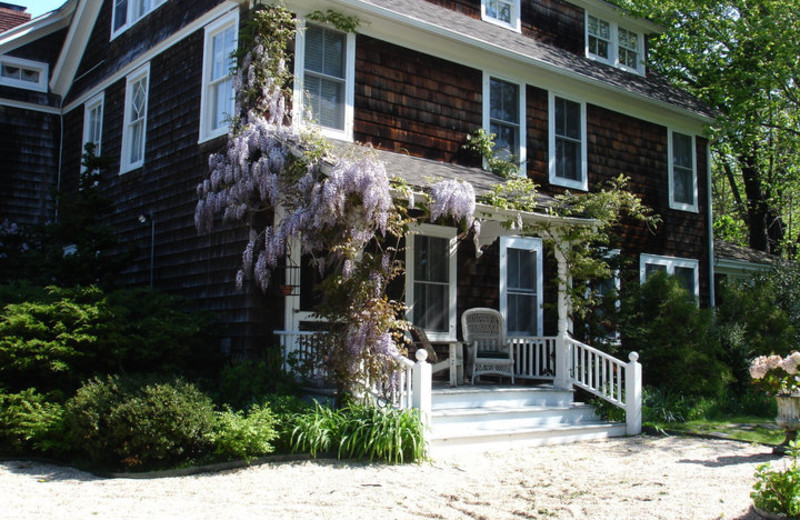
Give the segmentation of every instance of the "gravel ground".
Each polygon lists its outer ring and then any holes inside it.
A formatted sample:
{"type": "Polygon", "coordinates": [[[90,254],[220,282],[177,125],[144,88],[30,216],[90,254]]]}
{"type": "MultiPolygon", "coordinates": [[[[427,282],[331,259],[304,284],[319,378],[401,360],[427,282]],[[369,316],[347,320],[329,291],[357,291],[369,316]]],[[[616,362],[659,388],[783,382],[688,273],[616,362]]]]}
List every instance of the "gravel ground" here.
{"type": "Polygon", "coordinates": [[[85,519],[89,518],[138,519],[371,519],[531,519],[758,519],[750,510],[750,493],[756,465],[777,460],[766,447],[735,442],[684,437],[637,437],[556,446],[471,449],[439,453],[433,462],[398,466],[325,460],[270,463],[238,470],[179,477],[148,479],[105,479],[70,468],[25,461],[0,462],[0,519],[85,519]]]}

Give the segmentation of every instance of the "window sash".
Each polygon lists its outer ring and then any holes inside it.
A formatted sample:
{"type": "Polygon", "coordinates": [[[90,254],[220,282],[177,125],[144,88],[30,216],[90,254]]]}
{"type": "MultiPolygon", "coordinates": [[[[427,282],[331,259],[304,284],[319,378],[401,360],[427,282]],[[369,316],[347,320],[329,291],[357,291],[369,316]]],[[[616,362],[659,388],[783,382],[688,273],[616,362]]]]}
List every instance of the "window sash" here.
{"type": "Polygon", "coordinates": [[[609,60],[611,43],[611,26],[609,22],[600,19],[593,16],[588,16],[589,52],[594,55],[605,60],[609,60]]]}
{"type": "Polygon", "coordinates": [[[582,128],[581,105],[577,102],[555,97],[555,160],[556,164],[555,176],[560,178],[577,181],[582,181],[583,173],[582,128]]]}
{"type": "Polygon", "coordinates": [[[509,25],[513,23],[513,8],[514,0],[486,0],[485,7],[487,17],[503,22],[509,25]]]}
{"type": "Polygon", "coordinates": [[[670,132],[670,151],[671,155],[670,166],[670,202],[673,209],[689,211],[696,211],[697,195],[696,171],[694,158],[695,152],[693,136],[676,132],[670,132]]]}
{"type": "Polygon", "coordinates": [[[520,154],[520,89],[519,85],[493,78],[490,78],[489,96],[490,100],[489,112],[490,118],[490,132],[495,133],[495,149],[500,157],[507,160],[512,159],[519,160],[520,154]]]}
{"type": "Polygon", "coordinates": [[[695,298],[699,298],[699,261],[692,259],[663,256],[646,254],[642,254],[640,261],[640,283],[644,283],[653,275],[658,272],[663,272],[670,276],[675,276],[683,287],[695,298]]]}
{"type": "Polygon", "coordinates": [[[122,154],[122,163],[120,167],[120,174],[141,166],[144,161],[146,137],[146,126],[149,91],[149,65],[144,70],[138,71],[128,77],[126,92],[126,101],[122,143],[123,147],[122,154]]]}

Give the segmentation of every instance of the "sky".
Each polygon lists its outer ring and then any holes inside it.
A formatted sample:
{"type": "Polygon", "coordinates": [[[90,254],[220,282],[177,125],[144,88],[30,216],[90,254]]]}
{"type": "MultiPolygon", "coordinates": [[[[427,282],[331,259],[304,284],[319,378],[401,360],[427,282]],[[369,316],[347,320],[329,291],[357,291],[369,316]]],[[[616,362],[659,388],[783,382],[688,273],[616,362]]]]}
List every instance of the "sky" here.
{"type": "Polygon", "coordinates": [[[34,18],[53,10],[63,5],[66,0],[2,0],[7,3],[21,5],[27,7],[27,12],[31,14],[33,18],[34,18]]]}

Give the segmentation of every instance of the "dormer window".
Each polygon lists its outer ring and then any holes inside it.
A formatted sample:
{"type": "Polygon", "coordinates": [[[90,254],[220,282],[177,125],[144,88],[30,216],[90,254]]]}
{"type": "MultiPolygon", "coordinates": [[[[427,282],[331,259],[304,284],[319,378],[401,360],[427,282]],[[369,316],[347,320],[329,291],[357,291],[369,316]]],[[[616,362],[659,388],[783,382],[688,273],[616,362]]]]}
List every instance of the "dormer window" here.
{"type": "Polygon", "coordinates": [[[518,32],[520,31],[520,0],[482,0],[481,9],[482,19],[486,21],[510,28],[518,32]]]}
{"type": "Polygon", "coordinates": [[[48,70],[48,64],[24,59],[7,56],[2,56],[0,59],[0,85],[4,85],[19,88],[43,92],[47,92],[48,70]]]}
{"type": "Polygon", "coordinates": [[[113,6],[112,25],[112,39],[155,9],[166,2],[168,0],[114,0],[113,6]]]}
{"type": "Polygon", "coordinates": [[[604,62],[619,68],[642,75],[644,74],[644,39],[642,34],[620,26],[615,22],[587,14],[586,19],[586,54],[589,58],[604,62]]]}

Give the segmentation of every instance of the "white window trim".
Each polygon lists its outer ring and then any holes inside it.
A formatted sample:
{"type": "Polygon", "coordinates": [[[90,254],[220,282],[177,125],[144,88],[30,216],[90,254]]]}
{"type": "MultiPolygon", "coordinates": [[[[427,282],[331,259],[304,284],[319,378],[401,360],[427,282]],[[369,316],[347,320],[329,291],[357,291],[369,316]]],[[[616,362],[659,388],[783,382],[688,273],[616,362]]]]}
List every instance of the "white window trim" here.
{"type": "Polygon", "coordinates": [[[12,66],[34,71],[39,72],[39,78],[38,82],[27,81],[5,77],[0,74],[0,85],[41,92],[48,92],[49,70],[49,64],[31,60],[9,56],[2,56],[0,59],[0,66],[8,64],[12,66]]]}
{"type": "Polygon", "coordinates": [[[450,301],[448,332],[426,331],[428,338],[433,341],[456,341],[457,291],[457,229],[429,224],[418,224],[411,227],[406,237],[406,252],[405,256],[406,274],[406,289],[407,319],[413,323],[414,311],[413,305],[414,299],[414,283],[415,279],[414,266],[414,244],[416,235],[421,235],[449,239],[449,303],[450,301]]]}
{"type": "Polygon", "coordinates": [[[639,58],[636,68],[632,68],[619,62],[619,30],[620,26],[615,20],[596,14],[586,11],[584,27],[585,31],[585,54],[587,58],[604,63],[608,64],[617,68],[643,76],[645,75],[645,48],[644,33],[640,30],[636,30],[623,26],[622,28],[632,32],[636,33],[638,38],[639,58]],[[589,16],[594,17],[609,24],[610,28],[609,55],[607,59],[589,52],[589,16]]]}
{"type": "Polygon", "coordinates": [[[149,107],[149,99],[152,85],[150,79],[150,64],[148,63],[127,76],[126,81],[125,101],[122,130],[122,141],[120,163],[120,175],[140,167],[144,164],[146,149],[146,138],[149,107]],[[130,155],[131,137],[129,129],[129,122],[131,107],[131,98],[132,96],[131,85],[141,79],[147,77],[147,98],[145,103],[144,118],[144,125],[142,135],[143,150],[141,160],[134,162],[130,162],[130,155]]]}
{"type": "MultiPolygon", "coordinates": [[[[500,312],[503,317],[507,328],[508,326],[508,303],[507,272],[508,268],[507,255],[508,249],[518,249],[532,251],[536,254],[537,276],[536,286],[537,302],[537,327],[536,336],[543,336],[543,321],[544,317],[543,308],[543,244],[541,238],[523,237],[500,237],[500,273],[499,277],[500,299],[500,312]]],[[[507,335],[513,332],[506,330],[507,335]]]]}
{"type": "MultiPolygon", "coordinates": [[[[345,66],[345,95],[344,118],[344,129],[327,128],[312,122],[312,126],[319,129],[322,135],[329,138],[351,142],[353,141],[354,101],[355,93],[355,56],[356,42],[355,34],[347,31],[346,35],[345,66]]],[[[298,17],[298,29],[296,34],[295,53],[295,79],[293,97],[293,124],[305,124],[306,101],[305,92],[303,88],[304,79],[305,49],[306,40],[305,35],[306,20],[298,17]]],[[[334,27],[313,22],[313,24],[336,30],[334,27]]]]}
{"type": "Polygon", "coordinates": [[[521,32],[521,15],[520,10],[521,0],[511,0],[512,7],[511,12],[511,23],[488,16],[486,6],[487,0],[481,0],[481,16],[482,20],[502,27],[511,29],[518,33],[521,32]]]}
{"type": "Polygon", "coordinates": [[[698,213],[698,200],[699,196],[698,187],[698,174],[697,161],[696,138],[694,134],[690,132],[681,131],[680,129],[668,128],[668,165],[669,171],[668,176],[669,208],[677,210],[698,213]],[[693,196],[694,201],[692,204],[676,201],[674,195],[674,167],[673,144],[673,135],[676,133],[689,137],[691,141],[693,196]]]}
{"type": "Polygon", "coordinates": [[[584,191],[588,191],[587,135],[587,111],[585,102],[574,98],[550,91],[548,98],[549,121],[548,123],[549,145],[549,180],[550,184],[567,188],[584,191]],[[580,104],[581,118],[581,180],[576,180],[561,178],[556,175],[556,164],[555,101],[557,97],[580,104]]]}
{"type": "Polygon", "coordinates": [[[102,136],[103,132],[104,104],[104,92],[100,92],[99,94],[87,101],[84,105],[84,123],[81,153],[84,153],[86,144],[90,141],[89,136],[91,129],[88,123],[90,114],[95,108],[100,107],[100,137],[99,142],[94,142],[95,146],[94,154],[98,156],[102,154],[102,136]]]}
{"type": "Polygon", "coordinates": [[[676,267],[689,268],[694,270],[694,297],[699,300],[699,260],[641,253],[640,258],[640,283],[643,284],[646,282],[646,265],[658,265],[665,266],[668,275],[673,276],[676,267]]]}
{"type": "Polygon", "coordinates": [[[159,7],[164,4],[169,0],[151,0],[151,4],[148,10],[142,14],[139,18],[132,20],[134,7],[133,0],[128,0],[127,7],[126,22],[118,28],[114,29],[114,22],[116,18],[117,4],[116,0],[112,0],[111,33],[110,40],[113,40],[121,34],[144,18],[159,7]]]}
{"type": "Polygon", "coordinates": [[[210,128],[211,122],[211,117],[210,112],[211,106],[210,79],[213,63],[213,55],[211,47],[214,36],[227,29],[231,26],[236,27],[235,45],[238,46],[239,11],[238,10],[208,24],[204,29],[205,35],[202,80],[199,138],[198,142],[202,143],[220,136],[227,134],[230,125],[224,125],[219,128],[215,129],[210,128]]]}
{"type": "MultiPolygon", "coordinates": [[[[526,84],[498,74],[494,74],[487,71],[483,71],[483,99],[482,103],[483,119],[483,128],[490,133],[491,123],[491,117],[490,110],[491,106],[490,83],[492,78],[517,85],[519,93],[519,106],[518,110],[519,120],[519,148],[514,155],[517,159],[520,165],[518,173],[519,177],[526,177],[526,162],[527,158],[526,141],[526,84]]],[[[484,164],[484,168],[488,168],[488,164],[484,164]]]]}

